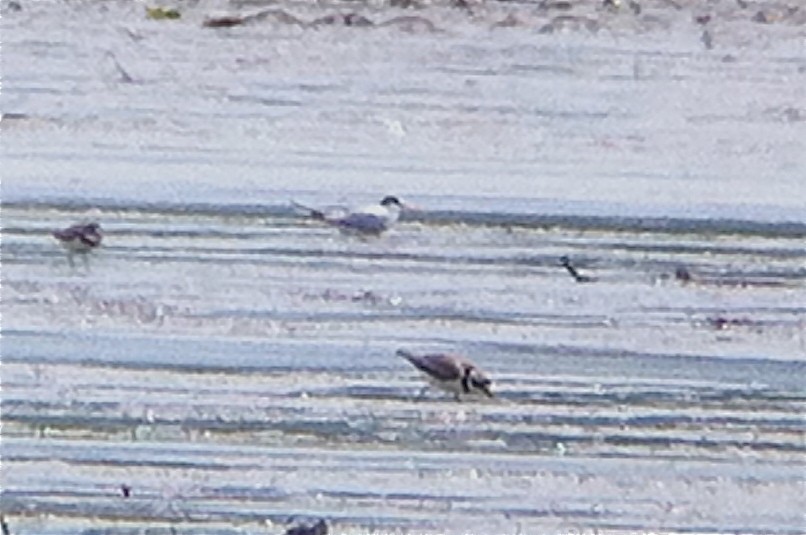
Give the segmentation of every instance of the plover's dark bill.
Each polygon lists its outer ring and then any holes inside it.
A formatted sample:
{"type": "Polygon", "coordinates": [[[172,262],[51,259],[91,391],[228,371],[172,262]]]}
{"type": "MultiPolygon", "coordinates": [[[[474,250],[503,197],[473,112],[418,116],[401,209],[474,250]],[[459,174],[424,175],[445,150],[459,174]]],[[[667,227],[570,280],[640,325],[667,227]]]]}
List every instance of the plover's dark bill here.
{"type": "Polygon", "coordinates": [[[489,397],[495,397],[490,389],[492,381],[477,365],[465,357],[456,354],[440,353],[416,355],[404,349],[399,349],[396,354],[406,359],[422,373],[430,383],[439,388],[454,395],[458,401],[464,395],[483,395],[489,397]]]}
{"type": "Polygon", "coordinates": [[[402,202],[396,196],[386,196],[377,204],[369,205],[353,209],[349,209],[341,207],[320,210],[292,201],[293,206],[306,212],[311,217],[317,220],[323,221],[336,227],[345,232],[369,235],[378,235],[387,230],[396,223],[402,210],[411,207],[402,202]]]}
{"type": "Polygon", "coordinates": [[[98,247],[102,241],[102,237],[100,225],[95,222],[84,224],[77,224],[61,230],[57,230],[52,233],[53,237],[69,252],[88,252],[98,247]]]}

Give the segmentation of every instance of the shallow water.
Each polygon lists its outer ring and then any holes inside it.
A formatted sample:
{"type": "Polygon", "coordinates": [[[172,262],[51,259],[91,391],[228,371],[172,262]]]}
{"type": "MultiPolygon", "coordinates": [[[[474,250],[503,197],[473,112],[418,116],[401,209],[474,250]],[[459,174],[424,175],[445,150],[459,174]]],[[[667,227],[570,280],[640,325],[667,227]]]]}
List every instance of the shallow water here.
{"type": "Polygon", "coordinates": [[[4,110],[25,115],[3,122],[3,435],[2,510],[15,534],[282,533],[292,522],[328,518],[335,533],[778,533],[803,533],[806,387],[806,209],[803,204],[804,124],[785,109],[803,104],[804,50],[790,47],[800,27],[728,26],[718,38],[725,49],[706,52],[676,14],[667,14],[672,28],[648,34],[615,24],[611,32],[542,35],[525,28],[501,31],[437,10],[425,12],[450,32],[415,35],[386,29],[254,27],[220,31],[199,28],[202,18],[219,4],[200,3],[180,23],[147,21],[133,3],[40,3],[4,15],[4,110]],[[345,236],[292,212],[287,199],[326,203],[352,198],[370,201],[387,192],[400,193],[421,207],[379,240],[345,236]],[[466,352],[493,376],[496,400],[456,402],[436,392],[419,393],[424,382],[393,352],[399,347],[466,352]],[[101,221],[106,234],[103,249],[71,267],[48,233],[88,216],[101,221]],[[565,254],[594,282],[577,284],[558,263],[565,254]],[[135,81],[123,84],[108,49],[135,81]],[[674,277],[682,265],[693,275],[689,282],[674,277]],[[94,29],[93,38],[79,38],[75,28],[94,29]]]}

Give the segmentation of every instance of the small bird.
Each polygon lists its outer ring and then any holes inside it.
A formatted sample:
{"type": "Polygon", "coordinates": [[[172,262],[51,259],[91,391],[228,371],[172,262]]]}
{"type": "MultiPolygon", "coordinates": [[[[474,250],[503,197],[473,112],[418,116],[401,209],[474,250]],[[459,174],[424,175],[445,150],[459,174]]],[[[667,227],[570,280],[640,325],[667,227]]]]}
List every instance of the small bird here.
{"type": "Polygon", "coordinates": [[[594,278],[587,276],[579,274],[576,268],[572,265],[569,256],[561,256],[560,259],[560,264],[566,269],[576,282],[580,283],[591,282],[595,280],[594,278]]]}
{"type": "Polygon", "coordinates": [[[675,270],[675,276],[674,274],[675,279],[682,283],[690,283],[693,279],[692,275],[688,268],[680,264],[675,270]]]}
{"type": "Polygon", "coordinates": [[[76,224],[64,229],[54,231],[52,234],[68,252],[76,252],[80,253],[87,252],[98,247],[101,244],[102,238],[100,225],[96,222],[84,224],[76,224]]]}
{"type": "Polygon", "coordinates": [[[379,204],[363,206],[352,210],[344,207],[336,207],[322,210],[309,207],[294,201],[291,202],[296,208],[306,211],[313,219],[325,222],[338,228],[344,232],[368,235],[379,235],[393,226],[398,220],[403,209],[410,209],[411,207],[401,202],[399,198],[394,196],[385,196],[379,204]]]}
{"type": "Polygon", "coordinates": [[[396,354],[406,359],[422,373],[431,384],[449,393],[453,394],[458,402],[462,395],[474,395],[480,393],[491,398],[495,396],[490,389],[492,381],[477,365],[468,359],[459,355],[442,353],[420,355],[416,355],[404,349],[398,349],[396,354]]]}
{"type": "Polygon", "coordinates": [[[329,530],[326,522],[324,519],[320,519],[317,523],[309,526],[301,525],[293,527],[287,530],[284,535],[327,535],[329,530]]]}
{"type": "MultiPolygon", "coordinates": [[[[72,267],[73,261],[72,255],[77,253],[85,255],[100,246],[103,238],[100,226],[96,221],[84,224],[76,224],[64,229],[54,231],[52,235],[68,253],[68,261],[72,267]]],[[[87,261],[85,256],[83,261],[87,261]]]]}

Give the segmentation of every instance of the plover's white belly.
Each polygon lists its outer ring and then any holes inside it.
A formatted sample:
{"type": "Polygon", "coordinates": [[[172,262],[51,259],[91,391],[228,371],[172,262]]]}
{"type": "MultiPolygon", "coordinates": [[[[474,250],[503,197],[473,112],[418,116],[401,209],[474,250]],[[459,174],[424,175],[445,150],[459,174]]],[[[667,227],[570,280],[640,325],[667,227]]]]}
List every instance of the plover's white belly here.
{"type": "Polygon", "coordinates": [[[442,381],[435,378],[426,373],[422,373],[423,377],[432,385],[444,391],[452,394],[461,395],[466,394],[462,386],[461,380],[446,381],[442,381]]]}

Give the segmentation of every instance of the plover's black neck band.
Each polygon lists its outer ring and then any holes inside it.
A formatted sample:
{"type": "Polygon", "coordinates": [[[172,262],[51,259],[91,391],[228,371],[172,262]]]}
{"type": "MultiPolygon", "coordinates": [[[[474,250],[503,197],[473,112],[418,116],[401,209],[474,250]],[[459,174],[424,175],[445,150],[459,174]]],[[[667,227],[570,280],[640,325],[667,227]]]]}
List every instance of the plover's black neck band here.
{"type": "Polygon", "coordinates": [[[461,385],[464,393],[469,394],[471,390],[471,375],[472,369],[467,366],[464,371],[461,381],[461,385]]]}

